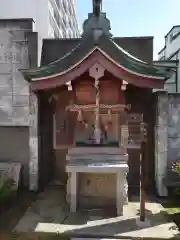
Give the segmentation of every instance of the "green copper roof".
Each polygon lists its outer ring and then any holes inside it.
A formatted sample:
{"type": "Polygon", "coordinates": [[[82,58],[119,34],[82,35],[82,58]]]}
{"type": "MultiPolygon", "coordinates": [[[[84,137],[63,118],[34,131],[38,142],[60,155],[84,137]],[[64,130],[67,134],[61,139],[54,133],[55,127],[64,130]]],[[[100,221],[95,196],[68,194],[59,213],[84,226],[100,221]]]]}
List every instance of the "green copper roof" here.
{"type": "Polygon", "coordinates": [[[149,76],[166,78],[165,68],[153,65],[150,65],[134,57],[120,47],[112,40],[112,36],[110,32],[110,21],[106,17],[106,13],[100,13],[99,18],[92,13],[91,12],[88,19],[84,22],[83,29],[83,34],[81,39],[77,46],[65,55],[56,61],[51,63],[46,66],[43,66],[36,69],[31,69],[22,71],[26,79],[30,80],[33,78],[37,78],[46,77],[63,72],[72,67],[78,62],[82,60],[87,54],[91,52],[94,47],[98,47],[116,62],[125,68],[138,74],[149,76]]]}
{"type": "Polygon", "coordinates": [[[66,70],[74,65],[79,61],[85,57],[95,46],[97,46],[119,64],[131,71],[138,73],[136,74],[141,74],[149,76],[160,77],[165,77],[166,75],[164,68],[150,65],[134,57],[127,52],[116,44],[112,39],[103,34],[97,41],[92,34],[88,34],[83,38],[77,46],[64,56],[56,61],[51,63],[46,66],[40,67],[36,69],[22,71],[25,76],[25,78],[30,80],[32,78],[39,78],[54,75],[52,74],[57,74],[66,70]]]}

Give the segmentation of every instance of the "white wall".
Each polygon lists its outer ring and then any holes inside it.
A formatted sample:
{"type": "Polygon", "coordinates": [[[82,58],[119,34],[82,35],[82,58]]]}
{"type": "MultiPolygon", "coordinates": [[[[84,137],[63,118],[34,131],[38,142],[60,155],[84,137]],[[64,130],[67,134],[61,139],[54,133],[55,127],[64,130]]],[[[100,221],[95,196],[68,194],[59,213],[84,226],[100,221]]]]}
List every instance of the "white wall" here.
{"type": "Polygon", "coordinates": [[[6,0],[0,0],[1,5],[0,8],[0,18],[10,19],[17,18],[32,18],[34,21],[34,26],[33,31],[38,32],[38,63],[40,64],[41,53],[42,45],[42,39],[44,38],[48,38],[48,0],[10,0],[12,1],[6,0]]]}
{"type": "Polygon", "coordinates": [[[35,22],[33,31],[37,31],[40,33],[41,37],[47,36],[48,29],[47,28],[47,20],[46,20],[48,16],[47,4],[48,0],[15,0],[11,1],[5,0],[1,0],[0,3],[1,3],[0,12],[0,18],[11,18],[9,19],[18,18],[32,18],[35,22]]]}
{"type": "Polygon", "coordinates": [[[165,45],[166,45],[163,51],[159,54],[158,58],[161,60],[179,60],[178,68],[177,71],[178,79],[176,79],[176,74],[172,74],[174,75],[167,81],[165,85],[165,89],[170,93],[180,92],[180,35],[179,35],[175,38],[171,40],[172,35],[174,36],[180,32],[180,27],[177,26],[171,30],[165,38],[165,45]],[[177,82],[177,90],[176,87],[176,80],[177,82]],[[172,58],[171,56],[174,54],[175,54],[172,58]],[[178,52],[177,54],[174,53],[178,52]]]}
{"type": "Polygon", "coordinates": [[[167,59],[180,48],[180,34],[178,37],[174,39],[170,44],[170,42],[166,45],[165,54],[166,59],[167,59]]]}
{"type": "MultiPolygon", "coordinates": [[[[180,52],[179,50],[178,56],[179,62],[178,67],[178,71],[177,69],[178,73],[178,91],[180,94],[180,52]]],[[[179,46],[180,48],[180,45],[179,46]]]]}

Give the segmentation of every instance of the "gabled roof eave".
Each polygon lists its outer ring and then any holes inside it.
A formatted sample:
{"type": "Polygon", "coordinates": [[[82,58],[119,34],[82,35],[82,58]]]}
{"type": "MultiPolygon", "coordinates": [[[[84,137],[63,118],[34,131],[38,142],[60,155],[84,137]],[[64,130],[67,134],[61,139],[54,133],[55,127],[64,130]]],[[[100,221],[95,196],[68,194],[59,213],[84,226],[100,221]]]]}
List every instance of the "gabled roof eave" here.
{"type": "Polygon", "coordinates": [[[114,64],[120,68],[121,68],[126,71],[137,76],[148,78],[160,79],[164,80],[165,77],[156,76],[143,74],[138,73],[127,68],[117,62],[112,58],[104,52],[105,51],[100,48],[101,47],[95,46],[92,50],[85,55],[82,59],[75,64],[64,71],[55,74],[49,75],[51,76],[37,77],[39,78],[31,77],[32,81],[38,81],[43,80],[60,76],[64,75],[71,71],[78,66],[80,66],[83,61],[84,61],[91,55],[96,51],[98,51],[109,60],[114,64]]]}

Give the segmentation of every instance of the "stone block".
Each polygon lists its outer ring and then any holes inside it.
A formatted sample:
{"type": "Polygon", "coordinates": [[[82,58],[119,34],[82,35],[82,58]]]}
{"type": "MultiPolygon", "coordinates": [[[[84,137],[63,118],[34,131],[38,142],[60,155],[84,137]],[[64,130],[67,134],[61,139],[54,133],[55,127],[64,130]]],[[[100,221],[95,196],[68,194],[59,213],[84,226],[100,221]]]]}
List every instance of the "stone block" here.
{"type": "Polygon", "coordinates": [[[37,125],[38,123],[38,119],[33,116],[34,115],[29,115],[29,127],[30,125],[29,132],[31,137],[37,137],[38,131],[37,125]]]}
{"type": "Polygon", "coordinates": [[[171,138],[180,138],[180,118],[179,116],[178,124],[173,125],[169,126],[168,127],[168,137],[171,138]]]}
{"type": "Polygon", "coordinates": [[[16,29],[18,28],[9,30],[9,32],[11,35],[12,42],[14,42],[25,41],[26,39],[25,33],[24,29],[16,29]]]}
{"type": "Polygon", "coordinates": [[[25,106],[23,107],[13,107],[12,111],[13,121],[15,125],[17,125],[28,126],[29,124],[29,106],[25,106]]]}
{"type": "Polygon", "coordinates": [[[38,186],[38,132],[37,133],[38,125],[38,105],[37,96],[31,92],[30,95],[30,106],[29,110],[30,114],[30,127],[29,131],[30,137],[29,137],[30,155],[30,169],[31,169],[32,166],[32,169],[36,168],[35,172],[37,173],[32,174],[30,170],[30,188],[32,190],[37,190],[38,186]],[[35,176],[36,174],[37,176],[35,176]]]}
{"type": "Polygon", "coordinates": [[[172,162],[173,162],[178,159],[180,158],[180,138],[168,138],[168,154],[167,156],[168,166],[171,166],[172,162]]]}
{"type": "Polygon", "coordinates": [[[30,135],[29,142],[29,155],[30,159],[29,164],[29,186],[30,190],[35,191],[38,189],[38,138],[36,137],[31,137],[30,135]]]}
{"type": "Polygon", "coordinates": [[[20,56],[19,52],[13,50],[15,49],[12,48],[12,44],[11,42],[9,47],[6,47],[6,46],[2,44],[3,45],[0,45],[4,47],[1,47],[0,52],[0,64],[2,65],[11,67],[11,71],[10,69],[11,73],[13,69],[13,63],[20,63],[20,56]]]}
{"type": "MultiPolygon", "coordinates": [[[[12,41],[11,37],[11,33],[6,29],[0,29],[0,47],[1,51],[5,51],[4,52],[11,47],[12,41]]],[[[2,60],[2,59],[1,57],[0,60],[0,64],[2,60]]],[[[0,56],[3,57],[1,54],[0,52],[0,56]]]]}
{"type": "Polygon", "coordinates": [[[17,70],[18,69],[28,69],[29,67],[28,49],[28,45],[27,42],[23,41],[19,41],[21,42],[13,42],[12,45],[12,50],[15,55],[16,58],[12,61],[13,67],[13,72],[17,70]]]}
{"type": "Polygon", "coordinates": [[[18,188],[19,184],[20,175],[21,165],[20,163],[6,163],[0,162],[0,171],[2,176],[2,180],[4,178],[12,179],[14,180],[16,189],[18,188]]]}
{"type": "Polygon", "coordinates": [[[4,96],[2,97],[1,95],[0,104],[0,124],[2,125],[11,124],[12,122],[12,96],[4,96]]]}
{"type": "Polygon", "coordinates": [[[27,82],[24,78],[21,72],[19,71],[15,71],[13,74],[13,95],[29,95],[29,86],[27,82]]]}
{"type": "Polygon", "coordinates": [[[0,109],[8,113],[9,112],[11,112],[12,108],[12,95],[1,95],[0,98],[0,109]]]}
{"type": "Polygon", "coordinates": [[[160,126],[155,128],[155,147],[156,151],[158,151],[160,153],[167,151],[168,146],[167,137],[168,133],[167,135],[167,126],[163,125],[165,126],[161,126],[160,128],[160,126]]]}
{"type": "Polygon", "coordinates": [[[168,116],[166,112],[161,112],[163,113],[159,113],[161,114],[157,116],[156,121],[157,121],[156,125],[159,126],[164,126],[168,125],[168,116]]]}
{"type": "Polygon", "coordinates": [[[169,112],[168,117],[168,125],[174,127],[179,127],[180,129],[179,124],[180,126],[180,103],[174,102],[174,104],[169,104],[169,108],[168,111],[169,109],[168,114],[169,112]]]}
{"type": "Polygon", "coordinates": [[[13,106],[16,107],[22,107],[26,106],[27,107],[28,106],[29,108],[29,96],[27,95],[13,95],[13,106]]]}
{"type": "Polygon", "coordinates": [[[30,159],[34,159],[33,160],[37,159],[38,155],[37,156],[38,150],[38,139],[39,138],[35,137],[30,136],[29,142],[30,152],[30,159]]]}
{"type": "Polygon", "coordinates": [[[158,126],[167,125],[168,113],[168,97],[167,93],[156,93],[158,94],[157,103],[156,120],[156,125],[158,126]]]}
{"type": "Polygon", "coordinates": [[[79,187],[80,195],[89,196],[99,197],[112,198],[116,199],[116,174],[100,173],[80,173],[79,176],[79,187]],[[106,186],[105,188],[101,186],[106,186]]]}
{"type": "Polygon", "coordinates": [[[0,96],[8,95],[12,95],[12,78],[10,74],[5,74],[5,73],[3,74],[1,70],[1,63],[0,66],[0,96]]]}
{"type": "Polygon", "coordinates": [[[11,63],[7,63],[3,61],[2,60],[2,56],[5,54],[1,52],[0,55],[1,62],[0,63],[0,74],[10,74],[12,71],[12,67],[11,63]]]}
{"type": "Polygon", "coordinates": [[[166,197],[168,193],[167,194],[167,189],[164,183],[164,180],[166,175],[164,174],[162,175],[157,175],[155,176],[156,182],[156,187],[158,195],[162,197],[166,197]]]}
{"type": "Polygon", "coordinates": [[[33,191],[36,191],[38,188],[38,176],[39,178],[38,173],[38,159],[36,157],[34,158],[31,157],[30,159],[29,168],[29,189],[33,191]]]}
{"type": "Polygon", "coordinates": [[[156,151],[155,160],[155,173],[157,173],[157,175],[164,175],[166,173],[167,163],[167,156],[168,152],[167,151],[165,152],[161,152],[163,153],[157,152],[156,151]]]}

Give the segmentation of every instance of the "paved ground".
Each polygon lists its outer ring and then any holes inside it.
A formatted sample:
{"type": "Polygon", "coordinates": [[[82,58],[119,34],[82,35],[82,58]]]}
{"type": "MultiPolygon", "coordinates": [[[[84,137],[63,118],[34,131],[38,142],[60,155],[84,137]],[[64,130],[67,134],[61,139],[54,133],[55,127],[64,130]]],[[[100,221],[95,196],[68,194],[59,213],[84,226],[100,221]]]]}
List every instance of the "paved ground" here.
{"type": "Polygon", "coordinates": [[[39,195],[38,199],[30,206],[25,214],[14,229],[14,231],[21,232],[30,232],[73,233],[83,233],[115,235],[142,237],[162,237],[169,238],[179,234],[179,233],[175,224],[171,222],[167,222],[163,212],[163,207],[156,202],[150,201],[146,204],[147,214],[147,220],[145,226],[141,226],[138,222],[139,218],[139,203],[136,199],[124,207],[124,215],[120,217],[108,217],[102,212],[98,211],[94,211],[73,213],[69,213],[67,207],[63,202],[64,197],[63,193],[60,189],[60,187],[51,187],[43,193],[39,195]]]}
{"type": "Polygon", "coordinates": [[[11,232],[18,222],[22,217],[26,211],[28,207],[31,203],[35,201],[37,195],[34,193],[27,191],[23,189],[23,190],[18,191],[18,193],[14,200],[8,203],[4,204],[1,203],[0,206],[0,234],[2,231],[11,232]]]}

